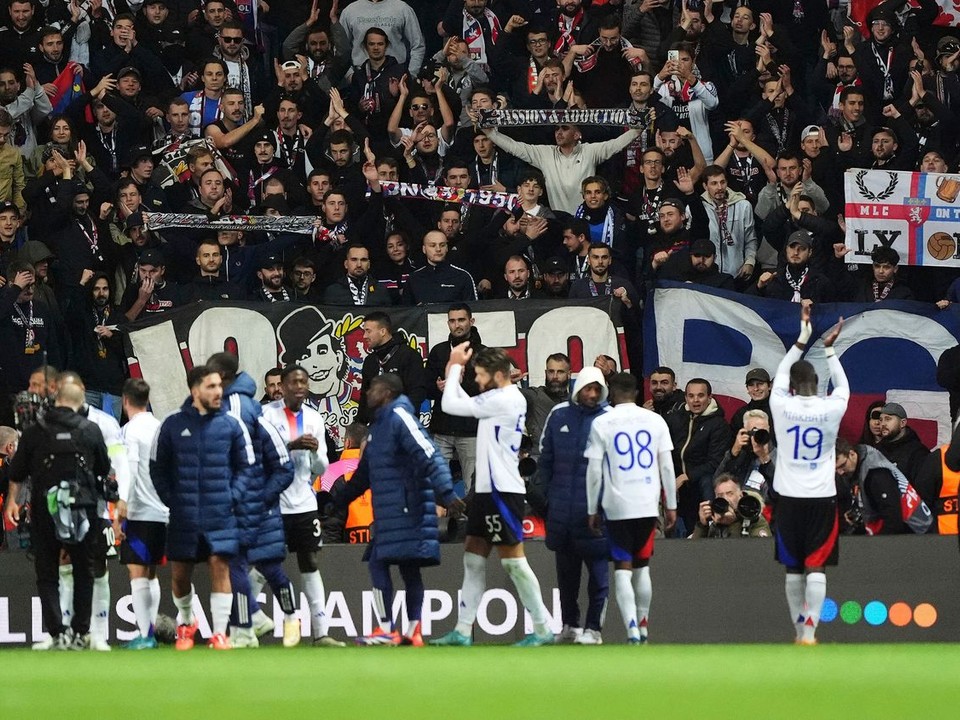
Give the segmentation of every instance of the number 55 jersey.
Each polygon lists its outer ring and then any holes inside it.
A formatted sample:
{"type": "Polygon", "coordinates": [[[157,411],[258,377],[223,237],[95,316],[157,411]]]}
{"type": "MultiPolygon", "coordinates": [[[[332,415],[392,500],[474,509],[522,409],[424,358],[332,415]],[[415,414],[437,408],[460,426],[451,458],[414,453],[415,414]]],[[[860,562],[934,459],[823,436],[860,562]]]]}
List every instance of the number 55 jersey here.
{"type": "Polygon", "coordinates": [[[827,360],[834,389],[829,396],[805,396],[792,394],[789,385],[791,366],[801,359],[802,351],[794,344],[779,364],[774,380],[770,398],[772,421],[776,432],[777,448],[774,489],[780,495],[796,498],[817,498],[836,496],[835,471],[835,446],[841,420],[846,410],[850,392],[846,376],[837,356],[829,356],[827,360]]]}
{"type": "Polygon", "coordinates": [[[664,494],[666,509],[676,509],[676,482],[672,458],[673,443],[667,424],[660,415],[631,403],[620,403],[594,420],[584,456],[589,460],[587,475],[587,506],[589,514],[595,514],[600,506],[608,520],[622,520],[658,516],[661,490],[664,494]]]}

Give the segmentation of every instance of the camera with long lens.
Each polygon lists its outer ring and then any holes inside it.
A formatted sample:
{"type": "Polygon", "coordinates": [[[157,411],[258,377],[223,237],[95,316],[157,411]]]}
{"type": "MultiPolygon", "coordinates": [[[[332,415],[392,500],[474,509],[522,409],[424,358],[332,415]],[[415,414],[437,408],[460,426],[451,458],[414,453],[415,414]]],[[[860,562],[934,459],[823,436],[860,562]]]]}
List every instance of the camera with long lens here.
{"type": "Polygon", "coordinates": [[[748,493],[744,493],[741,498],[737,506],[737,514],[745,521],[754,522],[759,519],[762,512],[762,502],[755,495],[748,493]]]}
{"type": "Polygon", "coordinates": [[[747,435],[755,440],[758,445],[766,445],[770,440],[770,431],[763,428],[754,428],[747,431],[747,435]]]}

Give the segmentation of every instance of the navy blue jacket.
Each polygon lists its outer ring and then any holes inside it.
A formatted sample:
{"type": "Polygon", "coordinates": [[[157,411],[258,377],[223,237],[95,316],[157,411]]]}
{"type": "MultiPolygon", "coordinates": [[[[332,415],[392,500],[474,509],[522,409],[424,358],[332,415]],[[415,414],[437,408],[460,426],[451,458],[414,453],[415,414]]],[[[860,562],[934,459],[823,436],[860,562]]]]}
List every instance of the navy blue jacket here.
{"type": "Polygon", "coordinates": [[[159,497],[170,509],[167,548],[168,556],[174,560],[188,560],[196,557],[200,537],[205,538],[213,555],[235,555],[240,548],[235,511],[244,495],[245,470],[255,462],[255,454],[249,435],[239,421],[222,410],[201,415],[188,398],[178,412],[170,416],[162,423],[150,463],[151,475],[159,497]]]}
{"type": "Polygon", "coordinates": [[[446,506],[455,498],[448,464],[416,417],[413,407],[406,396],[402,396],[377,409],[369,430],[368,442],[358,467],[352,478],[333,499],[336,505],[344,506],[371,488],[375,522],[370,558],[387,563],[412,562],[423,566],[440,564],[440,553],[435,496],[446,506]]]}
{"type": "Polygon", "coordinates": [[[605,557],[608,551],[606,538],[594,536],[587,524],[586,471],[588,462],[584,455],[593,420],[609,408],[605,402],[590,410],[572,401],[556,404],[547,419],[541,441],[541,454],[538,462],[539,480],[545,491],[548,504],[546,523],[546,543],[548,548],[555,551],[573,551],[585,557],[605,557]]]}
{"type": "Polygon", "coordinates": [[[279,503],[280,495],[294,480],[293,465],[284,441],[274,427],[262,419],[261,405],[255,397],[257,390],[256,382],[245,372],[241,372],[225,390],[224,403],[228,412],[242,422],[250,436],[255,454],[255,464],[244,471],[243,494],[237,513],[241,547],[246,550],[248,560],[252,563],[269,560],[279,560],[285,557],[285,539],[279,503]]]}

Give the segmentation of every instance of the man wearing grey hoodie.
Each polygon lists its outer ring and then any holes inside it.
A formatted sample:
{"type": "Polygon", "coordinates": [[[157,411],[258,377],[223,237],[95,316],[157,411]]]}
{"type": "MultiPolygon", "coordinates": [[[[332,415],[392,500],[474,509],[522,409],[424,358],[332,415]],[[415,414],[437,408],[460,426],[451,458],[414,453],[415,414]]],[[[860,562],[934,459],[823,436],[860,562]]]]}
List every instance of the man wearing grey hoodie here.
{"type": "Polygon", "coordinates": [[[724,169],[715,164],[704,169],[703,178],[705,190],[702,195],[709,222],[710,239],[717,248],[716,261],[719,271],[733,275],[741,289],[747,284],[754,272],[759,241],[755,230],[753,209],[745,195],[729,190],[724,169]]]}

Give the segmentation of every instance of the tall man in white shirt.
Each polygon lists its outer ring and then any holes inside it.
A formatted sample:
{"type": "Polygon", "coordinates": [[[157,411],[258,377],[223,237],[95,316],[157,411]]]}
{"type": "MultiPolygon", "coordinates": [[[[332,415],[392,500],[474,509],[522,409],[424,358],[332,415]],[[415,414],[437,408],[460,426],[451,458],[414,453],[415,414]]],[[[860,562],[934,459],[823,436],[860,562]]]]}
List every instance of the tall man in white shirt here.
{"type": "MultiPolygon", "coordinates": [[[[319,570],[319,554],[322,547],[322,530],[316,496],[313,489],[313,479],[324,472],[328,465],[325,442],[325,428],[323,416],[304,402],[309,394],[309,376],[301,366],[290,365],[281,372],[282,399],[270,403],[263,408],[263,417],[277,428],[287,443],[294,465],[295,481],[281,494],[280,504],[288,550],[296,552],[298,566],[311,613],[311,628],[314,645],[337,647],[343,647],[344,643],[329,636],[324,586],[319,570]]],[[[261,609],[253,617],[253,623],[259,634],[268,631],[272,623],[261,609]]],[[[263,576],[255,572],[251,576],[251,587],[255,598],[265,583],[263,576]]]]}
{"type": "Polygon", "coordinates": [[[169,510],[158,497],[150,475],[150,451],[161,424],[148,409],[150,387],[143,379],[131,378],[124,383],[122,391],[122,406],[129,420],[121,430],[131,474],[131,482],[127,501],[121,500],[117,503],[116,512],[122,528],[122,541],[120,549],[120,562],[127,566],[130,578],[133,611],[140,634],[127,644],[128,649],[151,649],[157,647],[154,631],[161,595],[156,570],[164,557],[169,510]]]}
{"type": "Polygon", "coordinates": [[[547,624],[547,611],[542,599],[539,582],[524,554],[522,521],[524,515],[525,483],[518,470],[518,455],[525,421],[526,399],[510,380],[511,363],[507,354],[500,348],[484,348],[478,352],[474,364],[476,382],[482,394],[470,397],[461,385],[464,367],[474,355],[469,343],[465,342],[452,348],[441,402],[443,411],[451,415],[478,418],[476,475],[473,496],[467,509],[468,519],[463,557],[464,573],[458,621],[455,629],[429,643],[433,645],[470,646],[472,629],[486,585],[486,559],[496,544],[501,564],[515,585],[521,601],[533,620],[534,631],[517,644],[521,646],[537,646],[554,643],[554,636],[547,624]]]}
{"type": "Polygon", "coordinates": [[[818,396],[818,378],[812,365],[801,357],[812,334],[810,306],[801,306],[800,334],[777,368],[770,399],[771,417],[776,433],[778,450],[773,486],[779,498],[775,512],[776,557],[786,568],[785,590],[798,644],[813,645],[826,593],[825,566],[837,564],[838,548],[838,520],[835,473],[835,443],[850,394],[847,379],[833,347],[842,327],[843,319],[822,339],[834,389],[829,396],[818,396]]]}
{"type": "Polygon", "coordinates": [[[666,534],[676,522],[677,492],[672,456],[673,444],[667,424],[661,416],[636,404],[638,388],[636,378],[628,373],[619,373],[608,378],[609,398],[613,408],[594,420],[584,456],[589,460],[586,477],[588,522],[593,532],[600,533],[605,520],[615,571],[615,593],[630,644],[645,644],[648,638],[648,619],[652,596],[649,561],[652,556],[662,490],[665,501],[666,534]]]}

